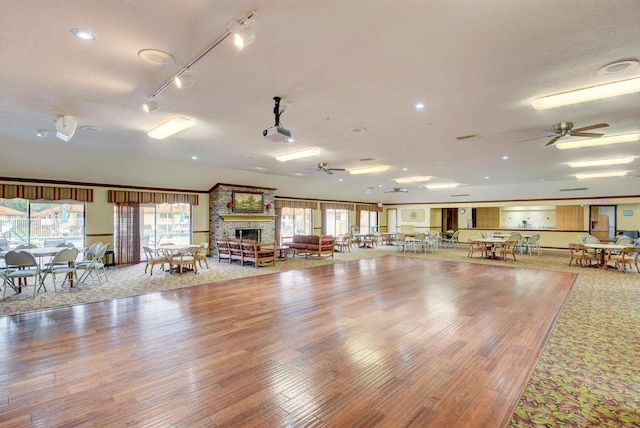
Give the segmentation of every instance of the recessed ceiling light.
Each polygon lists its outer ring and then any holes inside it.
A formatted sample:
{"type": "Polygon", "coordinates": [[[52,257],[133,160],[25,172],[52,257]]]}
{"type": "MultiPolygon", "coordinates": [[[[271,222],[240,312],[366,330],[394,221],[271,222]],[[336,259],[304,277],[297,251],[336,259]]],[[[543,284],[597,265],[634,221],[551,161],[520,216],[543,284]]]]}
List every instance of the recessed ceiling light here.
{"type": "Polygon", "coordinates": [[[341,178],[339,178],[339,181],[341,182],[344,180],[341,178]]]}
{"type": "Polygon", "coordinates": [[[630,133],[604,137],[594,138],[564,142],[555,143],[556,148],[560,150],[590,147],[604,145],[617,144],[622,143],[640,141],[640,133],[630,133]]]}
{"type": "Polygon", "coordinates": [[[151,49],[145,49],[138,52],[139,58],[146,63],[154,65],[162,65],[173,64],[175,61],[173,57],[169,54],[165,52],[159,50],[151,49]]]}
{"type": "Polygon", "coordinates": [[[593,173],[584,173],[574,174],[577,179],[600,178],[615,177],[619,177],[627,175],[627,171],[611,171],[613,172],[593,173]]]}
{"type": "Polygon", "coordinates": [[[419,110],[424,109],[425,105],[425,103],[423,102],[418,102],[414,105],[415,109],[419,110]]]}
{"type": "Polygon", "coordinates": [[[349,170],[348,172],[353,175],[364,174],[387,171],[389,167],[385,165],[381,165],[379,166],[368,167],[362,168],[358,168],[349,170]]]}
{"type": "Polygon", "coordinates": [[[287,153],[275,156],[275,159],[282,162],[303,158],[314,156],[319,154],[319,150],[315,148],[308,148],[306,149],[287,153]]]}
{"type": "Polygon", "coordinates": [[[608,165],[627,164],[633,162],[634,158],[633,156],[629,157],[609,159],[604,159],[588,161],[578,161],[568,162],[568,166],[574,168],[582,167],[601,166],[608,165]]]}
{"type": "Polygon", "coordinates": [[[502,159],[505,160],[509,159],[509,156],[503,156],[502,159]]]}
{"type": "Polygon", "coordinates": [[[490,180],[490,176],[485,176],[484,179],[488,180],[489,178],[490,180]]]}
{"type": "Polygon", "coordinates": [[[406,168],[403,168],[403,171],[406,171],[404,172],[408,171],[408,168],[404,167],[406,168]]]}
{"type": "Polygon", "coordinates": [[[636,78],[627,80],[611,83],[596,86],[539,98],[532,101],[533,108],[537,110],[542,110],[580,103],[639,92],[640,92],[640,78],[636,78]]]}
{"type": "Polygon", "coordinates": [[[196,156],[192,156],[191,158],[192,160],[196,160],[199,158],[196,156]]]}
{"type": "Polygon", "coordinates": [[[38,130],[36,134],[37,137],[43,138],[47,136],[48,135],[48,131],[46,130],[38,130]]]}
{"type": "Polygon", "coordinates": [[[609,64],[600,68],[597,72],[598,75],[607,75],[616,74],[632,70],[638,67],[639,63],[637,60],[624,60],[626,61],[621,61],[609,64]]]}
{"type": "Polygon", "coordinates": [[[82,40],[91,41],[97,40],[97,36],[95,34],[88,30],[80,28],[72,28],[71,33],[76,37],[82,40]]]}

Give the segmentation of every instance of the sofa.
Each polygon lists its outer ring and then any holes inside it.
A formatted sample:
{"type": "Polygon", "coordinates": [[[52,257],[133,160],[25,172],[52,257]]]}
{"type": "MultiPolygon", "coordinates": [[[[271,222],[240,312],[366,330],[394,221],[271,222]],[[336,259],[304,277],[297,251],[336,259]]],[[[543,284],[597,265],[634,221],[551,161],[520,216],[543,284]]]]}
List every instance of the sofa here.
{"type": "Polygon", "coordinates": [[[235,260],[240,262],[243,267],[247,263],[253,263],[255,267],[273,265],[275,264],[276,256],[276,248],[275,243],[260,243],[254,240],[231,238],[217,238],[216,243],[219,262],[227,259],[230,264],[235,260]]]}
{"type": "Polygon", "coordinates": [[[289,252],[295,255],[304,255],[306,259],[310,256],[315,256],[319,258],[331,256],[329,257],[333,258],[335,243],[335,237],[328,235],[294,235],[292,241],[286,244],[289,248],[289,252]]]}

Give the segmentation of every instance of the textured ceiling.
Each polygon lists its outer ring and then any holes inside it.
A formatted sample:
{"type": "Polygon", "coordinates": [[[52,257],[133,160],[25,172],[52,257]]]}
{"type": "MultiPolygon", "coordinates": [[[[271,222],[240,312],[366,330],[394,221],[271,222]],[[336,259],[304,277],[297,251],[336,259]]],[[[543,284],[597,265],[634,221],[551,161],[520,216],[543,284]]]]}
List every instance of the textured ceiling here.
{"type": "Polygon", "coordinates": [[[640,2],[632,0],[606,2],[577,0],[521,2],[495,1],[300,1],[132,1],[108,2],[95,0],[42,2],[11,0],[3,2],[0,53],[0,176],[206,191],[218,182],[278,188],[277,195],[377,202],[436,202],[639,195],[640,159],[624,167],[630,173],[624,178],[576,180],[566,161],[640,154],[640,141],[602,148],[563,150],[544,146],[548,139],[522,140],[546,136],[554,122],[573,121],[576,127],[607,122],[606,135],[640,131],[640,93],[536,112],[529,103],[536,97],[640,76],[640,68],[604,77],[595,72],[605,64],[639,58],[640,2]],[[194,85],[180,90],[171,85],[156,98],[161,110],[143,114],[141,103],[227,31],[227,23],[256,11],[249,23],[256,33],[256,42],[239,52],[227,38],[191,68],[194,85]],[[274,95],[289,102],[280,122],[295,135],[295,143],[273,143],[262,138],[262,130],[274,124],[274,95]],[[190,117],[196,125],[164,141],[152,140],[145,133],[174,116],[190,117]],[[390,167],[386,173],[359,176],[310,172],[319,161],[341,169],[382,163],[390,167]],[[54,122],[59,115],[76,116],[80,126],[102,128],[101,132],[79,129],[68,143],[55,138],[54,122]],[[454,190],[427,190],[416,184],[396,184],[395,177],[430,175],[432,183],[455,182],[462,184],[454,190]],[[142,49],[156,49],[171,53],[176,62],[164,66],[150,65],[137,56],[142,49]],[[282,163],[274,155],[309,147],[319,148],[319,156],[282,163]],[[99,39],[90,43],[76,39],[69,31],[77,26],[92,30],[99,39]],[[408,188],[408,193],[385,193],[395,187],[408,188]],[[427,106],[418,112],[412,105],[423,100],[427,106]],[[38,129],[50,131],[45,139],[35,136],[38,129]],[[455,138],[473,134],[480,137],[461,141],[455,138]],[[560,190],[587,187],[583,192],[560,190]]]}

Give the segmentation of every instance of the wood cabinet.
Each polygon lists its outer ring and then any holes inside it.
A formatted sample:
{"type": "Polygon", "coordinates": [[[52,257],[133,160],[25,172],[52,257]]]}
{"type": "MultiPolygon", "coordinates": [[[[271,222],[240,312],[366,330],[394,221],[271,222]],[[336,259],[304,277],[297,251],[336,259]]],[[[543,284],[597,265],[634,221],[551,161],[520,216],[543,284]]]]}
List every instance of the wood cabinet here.
{"type": "Polygon", "coordinates": [[[585,229],[584,222],[584,208],[579,205],[556,206],[556,229],[561,230],[565,230],[572,231],[570,230],[581,231],[585,229]]]}

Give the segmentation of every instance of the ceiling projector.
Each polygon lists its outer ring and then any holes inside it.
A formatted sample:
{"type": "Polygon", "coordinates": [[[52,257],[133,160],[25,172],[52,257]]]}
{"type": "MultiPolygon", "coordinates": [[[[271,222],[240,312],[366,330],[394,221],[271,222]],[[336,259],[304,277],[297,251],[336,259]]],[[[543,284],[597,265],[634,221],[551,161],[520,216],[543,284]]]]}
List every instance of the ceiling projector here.
{"type": "Polygon", "coordinates": [[[263,130],[263,137],[271,141],[276,142],[288,142],[292,137],[291,131],[288,130],[279,126],[274,126],[263,130]]]}

